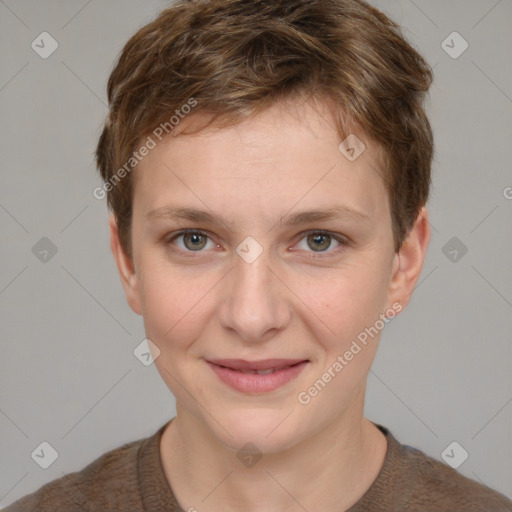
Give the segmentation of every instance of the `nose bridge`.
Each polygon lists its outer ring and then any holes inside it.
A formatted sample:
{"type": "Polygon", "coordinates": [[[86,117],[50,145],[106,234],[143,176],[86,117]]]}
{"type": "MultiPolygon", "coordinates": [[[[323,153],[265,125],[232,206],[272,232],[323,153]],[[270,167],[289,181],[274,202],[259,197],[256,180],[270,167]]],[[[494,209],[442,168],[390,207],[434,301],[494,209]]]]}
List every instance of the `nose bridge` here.
{"type": "Polygon", "coordinates": [[[229,280],[225,288],[220,313],[220,317],[223,327],[236,331],[238,336],[249,342],[265,341],[271,331],[276,332],[286,326],[289,321],[290,315],[289,307],[285,292],[274,274],[275,270],[271,269],[270,254],[266,251],[262,251],[254,260],[255,252],[255,247],[249,239],[248,245],[240,244],[234,257],[234,267],[228,276],[229,280]]]}

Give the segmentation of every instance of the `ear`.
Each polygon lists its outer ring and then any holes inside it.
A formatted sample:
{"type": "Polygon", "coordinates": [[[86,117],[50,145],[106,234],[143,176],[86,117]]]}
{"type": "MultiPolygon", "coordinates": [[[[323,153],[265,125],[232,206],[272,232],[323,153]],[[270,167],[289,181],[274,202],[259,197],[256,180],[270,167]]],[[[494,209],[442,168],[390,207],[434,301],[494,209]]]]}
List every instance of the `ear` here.
{"type": "Polygon", "coordinates": [[[116,262],[119,273],[128,304],[135,313],[141,315],[141,309],[137,277],[132,259],[127,256],[121,244],[118,229],[117,222],[115,216],[111,213],[109,218],[110,232],[110,244],[113,255],[116,262]]]}
{"type": "Polygon", "coordinates": [[[428,218],[428,212],[426,207],[422,207],[412,228],[399,250],[394,256],[392,273],[389,286],[388,295],[388,309],[392,304],[397,303],[404,309],[408,304],[422,270],[431,235],[431,230],[428,218]]]}

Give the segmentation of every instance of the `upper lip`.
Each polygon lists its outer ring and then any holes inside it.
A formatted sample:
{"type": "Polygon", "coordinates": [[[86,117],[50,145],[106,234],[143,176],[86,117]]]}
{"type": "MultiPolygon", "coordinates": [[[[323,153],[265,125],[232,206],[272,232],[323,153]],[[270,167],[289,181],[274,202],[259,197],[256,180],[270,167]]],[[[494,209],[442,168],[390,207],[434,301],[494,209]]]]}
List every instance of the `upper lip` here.
{"type": "Polygon", "coordinates": [[[279,369],[305,361],[304,359],[269,359],[257,361],[249,361],[241,359],[210,359],[207,361],[216,365],[222,366],[237,370],[256,370],[279,369]]]}

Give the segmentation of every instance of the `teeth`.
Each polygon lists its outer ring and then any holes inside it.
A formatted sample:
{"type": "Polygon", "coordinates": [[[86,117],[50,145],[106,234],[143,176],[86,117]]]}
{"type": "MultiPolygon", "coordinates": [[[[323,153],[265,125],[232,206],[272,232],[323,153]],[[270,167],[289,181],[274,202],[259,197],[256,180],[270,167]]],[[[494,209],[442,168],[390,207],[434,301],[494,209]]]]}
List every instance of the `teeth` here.
{"type": "MultiPolygon", "coordinates": [[[[274,373],[274,372],[278,370],[275,369],[268,369],[264,370],[237,370],[242,373],[247,374],[257,374],[262,375],[274,373]]],[[[291,365],[278,369],[281,370],[286,369],[291,367],[291,365]]]]}
{"type": "Polygon", "coordinates": [[[259,370],[255,372],[260,375],[261,375],[273,373],[276,370],[272,369],[269,369],[265,370],[259,370]]]}

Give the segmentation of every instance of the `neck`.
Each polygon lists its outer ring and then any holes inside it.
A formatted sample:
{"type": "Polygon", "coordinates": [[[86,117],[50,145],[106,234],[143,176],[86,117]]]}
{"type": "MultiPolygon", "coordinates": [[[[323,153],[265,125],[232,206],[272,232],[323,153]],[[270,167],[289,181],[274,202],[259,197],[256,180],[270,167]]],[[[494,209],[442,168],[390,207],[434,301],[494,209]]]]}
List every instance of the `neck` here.
{"type": "Polygon", "coordinates": [[[230,448],[219,442],[199,418],[178,407],[178,414],[163,433],[160,448],[164,472],[177,499],[184,510],[195,509],[202,512],[223,510],[227,512],[242,510],[254,512],[319,510],[332,511],[346,510],[356,503],[368,489],[376,478],[384,461],[387,445],[384,435],[370,422],[362,417],[362,409],[349,417],[340,417],[304,441],[278,453],[265,453],[255,464],[244,466],[237,457],[237,451],[230,448]]]}

